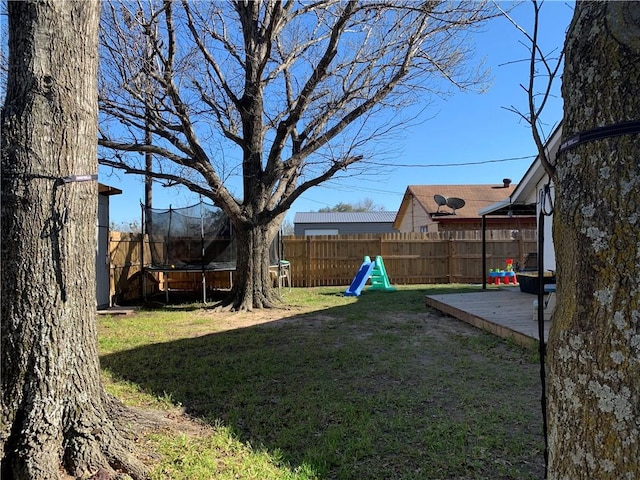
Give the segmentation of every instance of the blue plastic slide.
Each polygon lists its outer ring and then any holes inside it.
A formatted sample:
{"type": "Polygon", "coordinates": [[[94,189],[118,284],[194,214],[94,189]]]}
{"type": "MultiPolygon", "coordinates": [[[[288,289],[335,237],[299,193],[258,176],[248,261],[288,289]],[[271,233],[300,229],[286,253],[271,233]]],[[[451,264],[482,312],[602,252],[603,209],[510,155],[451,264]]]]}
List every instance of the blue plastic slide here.
{"type": "Polygon", "coordinates": [[[375,266],[375,262],[372,262],[369,257],[365,257],[364,261],[360,267],[349,288],[345,291],[344,296],[359,296],[367,281],[371,275],[372,270],[375,266]]]}

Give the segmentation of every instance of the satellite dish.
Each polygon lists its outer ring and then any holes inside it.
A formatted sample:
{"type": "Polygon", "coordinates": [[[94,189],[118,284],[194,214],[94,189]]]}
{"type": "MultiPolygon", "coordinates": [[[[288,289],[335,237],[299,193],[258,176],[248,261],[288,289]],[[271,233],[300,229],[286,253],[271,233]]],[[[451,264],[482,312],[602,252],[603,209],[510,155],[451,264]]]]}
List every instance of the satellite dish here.
{"type": "Polygon", "coordinates": [[[463,199],[455,197],[449,197],[446,201],[447,206],[448,206],[453,210],[453,214],[455,214],[455,211],[465,206],[465,202],[463,199]]]}
{"type": "Polygon", "coordinates": [[[441,206],[447,205],[447,198],[441,195],[437,194],[434,195],[434,200],[438,206],[437,212],[439,212],[441,206]]]}

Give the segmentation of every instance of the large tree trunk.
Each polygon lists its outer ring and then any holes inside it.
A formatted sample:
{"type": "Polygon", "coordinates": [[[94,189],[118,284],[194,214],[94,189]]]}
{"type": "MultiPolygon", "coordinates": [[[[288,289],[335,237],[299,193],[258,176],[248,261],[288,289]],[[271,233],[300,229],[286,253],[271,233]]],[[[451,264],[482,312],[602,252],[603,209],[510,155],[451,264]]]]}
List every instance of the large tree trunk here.
{"type": "Polygon", "coordinates": [[[243,225],[236,227],[237,251],[236,280],[231,295],[230,306],[235,310],[248,310],[274,307],[279,299],[272,286],[273,282],[270,276],[270,247],[278,232],[281,221],[281,216],[264,225],[243,225]]]}
{"type": "Polygon", "coordinates": [[[2,353],[2,402],[0,438],[3,479],[59,479],[61,465],[76,476],[119,470],[128,471],[136,478],[144,475],[143,469],[130,456],[126,441],[114,421],[123,418],[119,405],[105,394],[101,384],[97,346],[95,281],[96,222],[98,192],[96,178],[66,182],[62,178],[76,175],[91,176],[97,174],[97,36],[100,6],[97,1],[40,0],[27,2],[9,2],[9,73],[1,126],[3,139],[1,207],[2,237],[2,353]]]}
{"type": "MultiPolygon", "coordinates": [[[[549,339],[549,479],[621,479],[640,478],[640,276],[638,272],[640,263],[640,135],[634,133],[581,143],[559,157],[557,168],[554,234],[558,271],[558,302],[549,339]]],[[[640,2],[578,2],[566,44],[566,62],[562,89],[565,105],[563,133],[566,138],[599,127],[640,119],[640,2]]]]}

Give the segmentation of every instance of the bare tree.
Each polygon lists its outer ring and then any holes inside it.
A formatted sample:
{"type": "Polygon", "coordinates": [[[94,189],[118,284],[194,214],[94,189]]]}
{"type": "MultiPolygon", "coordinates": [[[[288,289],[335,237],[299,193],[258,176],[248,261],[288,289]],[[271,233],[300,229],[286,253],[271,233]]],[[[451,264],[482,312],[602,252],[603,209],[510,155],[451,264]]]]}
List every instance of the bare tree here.
{"type": "Polygon", "coordinates": [[[640,277],[637,272],[640,265],[640,170],[637,165],[640,153],[640,2],[578,2],[565,44],[565,64],[562,87],[564,103],[563,140],[555,167],[556,202],[553,227],[557,262],[558,300],[548,342],[549,370],[549,479],[577,478],[620,479],[640,478],[640,277]]]}
{"type": "Polygon", "coordinates": [[[286,219],[284,219],[281,225],[281,233],[286,236],[294,235],[295,229],[294,223],[290,220],[286,219]]]}
{"type": "Polygon", "coordinates": [[[324,207],[318,210],[320,212],[369,212],[384,211],[384,206],[376,204],[373,199],[369,198],[364,199],[353,204],[342,202],[338,203],[332,207],[324,207]]]}
{"type": "Polygon", "coordinates": [[[76,477],[127,471],[139,479],[145,472],[130,453],[130,445],[123,434],[127,420],[124,409],[103,391],[100,376],[97,340],[95,282],[95,254],[97,203],[97,86],[99,1],[38,0],[8,3],[9,58],[5,100],[2,107],[1,198],[2,246],[1,333],[2,397],[0,431],[1,478],[6,479],[60,479],[61,466],[76,477]]]}
{"type": "Polygon", "coordinates": [[[554,52],[544,52],[539,43],[540,27],[540,13],[544,2],[532,0],[531,4],[533,9],[533,25],[530,33],[526,28],[521,25],[506,11],[501,9],[502,14],[523,34],[527,41],[526,45],[529,50],[529,56],[526,60],[529,66],[528,82],[520,85],[526,94],[527,102],[527,109],[523,110],[515,106],[506,107],[509,111],[514,112],[530,126],[533,139],[537,148],[540,161],[548,175],[553,176],[554,168],[552,161],[548,156],[546,141],[548,140],[550,132],[544,132],[544,126],[541,118],[551,94],[555,82],[558,78],[564,59],[564,49],[554,52]]]}
{"type": "Polygon", "coordinates": [[[493,13],[484,3],[473,1],[438,2],[424,1],[345,2],[340,0],[319,0],[311,2],[183,2],[138,3],[132,11],[124,4],[111,3],[105,9],[102,51],[101,128],[99,143],[104,148],[100,163],[137,174],[146,173],[135,152],[152,152],[156,163],[152,176],[168,183],[179,183],[210,199],[231,218],[238,238],[237,275],[231,305],[235,310],[268,307],[275,301],[268,276],[268,248],[287,210],[304,191],[344,172],[358,172],[357,164],[374,156],[375,139],[402,125],[402,117],[393,115],[401,109],[454,86],[464,89],[480,86],[486,75],[467,66],[467,33],[493,13]],[[150,125],[153,143],[144,139],[144,124],[150,125]],[[229,181],[234,175],[242,180],[238,192],[229,181]],[[146,45],[151,45],[152,58],[141,54],[146,45]],[[131,42],[142,35],[146,42],[131,42]]]}

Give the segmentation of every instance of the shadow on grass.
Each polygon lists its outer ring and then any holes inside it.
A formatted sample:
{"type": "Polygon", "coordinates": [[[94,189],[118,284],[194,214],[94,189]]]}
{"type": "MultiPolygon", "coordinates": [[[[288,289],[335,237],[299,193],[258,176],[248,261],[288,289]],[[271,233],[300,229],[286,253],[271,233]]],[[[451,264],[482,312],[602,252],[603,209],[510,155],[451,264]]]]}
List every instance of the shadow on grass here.
{"type": "Polygon", "coordinates": [[[537,365],[531,361],[529,353],[450,318],[426,312],[421,293],[401,291],[366,293],[352,303],[251,327],[150,345],[101,357],[102,366],[117,378],[135,383],[155,396],[168,397],[184,406],[188,413],[211,423],[221,422],[232,429],[240,440],[272,451],[279,450],[292,466],[307,464],[323,479],[542,478],[542,463],[537,365]]]}

